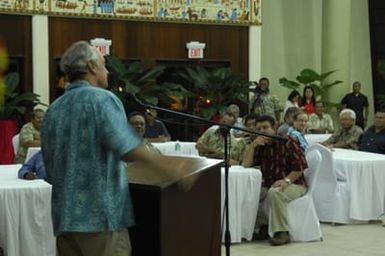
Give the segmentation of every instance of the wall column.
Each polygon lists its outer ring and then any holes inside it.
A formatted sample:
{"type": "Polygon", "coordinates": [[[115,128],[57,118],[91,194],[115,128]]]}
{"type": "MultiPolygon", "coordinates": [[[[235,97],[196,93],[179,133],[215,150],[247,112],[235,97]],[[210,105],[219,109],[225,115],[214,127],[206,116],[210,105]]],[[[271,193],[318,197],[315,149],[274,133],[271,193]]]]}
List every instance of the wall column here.
{"type": "Polygon", "coordinates": [[[33,78],[33,92],[40,95],[40,100],[44,103],[49,104],[49,47],[48,24],[48,16],[44,15],[34,15],[32,18],[32,60],[33,68],[32,66],[33,78]]]}

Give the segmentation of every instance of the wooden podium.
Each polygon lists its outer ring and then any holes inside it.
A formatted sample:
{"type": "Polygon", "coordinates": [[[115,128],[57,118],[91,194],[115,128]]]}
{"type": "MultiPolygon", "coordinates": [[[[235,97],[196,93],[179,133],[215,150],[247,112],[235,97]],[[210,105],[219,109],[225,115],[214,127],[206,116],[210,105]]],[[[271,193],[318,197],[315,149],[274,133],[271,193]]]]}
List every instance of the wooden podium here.
{"type": "Polygon", "coordinates": [[[220,222],[221,188],[221,174],[220,165],[223,161],[200,158],[172,157],[168,155],[170,166],[182,163],[188,170],[188,175],[199,175],[193,187],[188,191],[184,191],[175,184],[176,180],[170,180],[156,170],[141,168],[135,164],[128,166],[128,172],[136,222],[136,226],[130,229],[130,235],[132,246],[132,256],[139,256],[149,255],[154,256],[220,256],[221,252],[220,222]]]}

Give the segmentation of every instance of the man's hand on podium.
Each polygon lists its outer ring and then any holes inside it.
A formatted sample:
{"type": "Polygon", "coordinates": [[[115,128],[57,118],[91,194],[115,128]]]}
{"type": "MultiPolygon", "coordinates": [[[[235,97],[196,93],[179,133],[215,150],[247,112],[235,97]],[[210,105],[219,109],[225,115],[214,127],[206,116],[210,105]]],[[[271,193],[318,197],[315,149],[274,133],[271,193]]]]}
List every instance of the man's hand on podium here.
{"type": "MultiPolygon", "coordinates": [[[[189,190],[193,185],[197,179],[199,175],[193,172],[197,169],[196,163],[200,161],[198,159],[194,159],[179,157],[169,157],[161,155],[149,153],[143,146],[141,146],[125,154],[122,158],[124,161],[131,162],[136,162],[136,166],[141,166],[141,169],[149,169],[149,172],[147,172],[147,179],[155,180],[160,182],[164,181],[168,182],[177,183],[179,187],[185,191],[189,190]]],[[[130,166],[128,170],[130,173],[130,166]]]]}

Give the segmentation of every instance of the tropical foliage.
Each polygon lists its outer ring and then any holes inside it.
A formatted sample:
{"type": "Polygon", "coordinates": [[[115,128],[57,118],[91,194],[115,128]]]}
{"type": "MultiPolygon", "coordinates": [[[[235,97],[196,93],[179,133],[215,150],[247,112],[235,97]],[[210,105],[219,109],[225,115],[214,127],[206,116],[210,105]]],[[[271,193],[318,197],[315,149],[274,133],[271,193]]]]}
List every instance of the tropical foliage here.
{"type": "Polygon", "coordinates": [[[0,109],[0,120],[15,119],[21,122],[23,119],[25,114],[28,109],[32,109],[35,105],[40,104],[46,105],[41,103],[39,99],[39,95],[31,92],[21,93],[18,92],[18,86],[20,81],[20,77],[18,73],[14,72],[15,73],[9,73],[4,77],[6,88],[4,99],[4,105],[0,109]]]}
{"type": "Polygon", "coordinates": [[[279,83],[284,87],[294,90],[298,90],[302,86],[310,85],[313,89],[317,97],[319,96],[325,104],[329,107],[339,107],[341,104],[331,102],[326,100],[328,91],[330,88],[338,84],[342,83],[343,81],[337,80],[327,83],[325,81],[329,76],[338,70],[335,70],[319,74],[315,71],[311,69],[303,69],[300,73],[296,78],[297,81],[289,80],[285,77],[279,78],[279,83]]]}
{"type": "Polygon", "coordinates": [[[180,76],[185,80],[186,86],[195,96],[195,106],[198,105],[200,110],[198,114],[206,118],[209,118],[216,114],[221,112],[229,105],[233,103],[238,103],[240,102],[247,103],[248,101],[249,82],[241,77],[232,73],[229,68],[218,68],[210,70],[200,66],[193,68],[186,68],[184,71],[180,72],[180,76]]]}
{"type": "Polygon", "coordinates": [[[174,99],[171,97],[183,97],[189,93],[182,85],[169,82],[163,82],[160,84],[158,78],[164,73],[165,67],[157,64],[153,61],[149,60],[137,61],[126,64],[121,60],[114,56],[106,56],[106,64],[109,71],[109,82],[110,88],[122,101],[125,105],[125,107],[132,110],[138,108],[131,101],[127,99],[127,93],[131,93],[137,96],[143,103],[157,105],[158,103],[169,104],[174,103],[174,99]]]}

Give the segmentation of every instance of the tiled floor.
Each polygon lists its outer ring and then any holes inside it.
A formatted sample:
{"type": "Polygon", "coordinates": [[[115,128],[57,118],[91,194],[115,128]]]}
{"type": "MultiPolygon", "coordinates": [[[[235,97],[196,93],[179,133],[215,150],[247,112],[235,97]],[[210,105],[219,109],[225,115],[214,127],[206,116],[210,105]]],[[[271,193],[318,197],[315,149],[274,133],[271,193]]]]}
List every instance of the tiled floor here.
{"type": "MultiPolygon", "coordinates": [[[[269,245],[267,241],[258,242],[260,241],[245,242],[238,244],[233,244],[230,248],[230,256],[253,256],[257,255],[280,256],[285,256],[289,255],[298,256],[316,256],[320,255],[325,256],[337,256],[341,255],[358,256],[385,256],[385,227],[383,227],[379,221],[374,223],[355,225],[340,225],[332,226],[329,224],[322,224],[321,226],[323,234],[323,241],[310,242],[304,243],[291,243],[287,245],[274,247],[269,245]]],[[[224,246],[222,246],[222,256],[226,256],[224,246]]]]}

